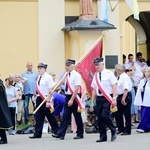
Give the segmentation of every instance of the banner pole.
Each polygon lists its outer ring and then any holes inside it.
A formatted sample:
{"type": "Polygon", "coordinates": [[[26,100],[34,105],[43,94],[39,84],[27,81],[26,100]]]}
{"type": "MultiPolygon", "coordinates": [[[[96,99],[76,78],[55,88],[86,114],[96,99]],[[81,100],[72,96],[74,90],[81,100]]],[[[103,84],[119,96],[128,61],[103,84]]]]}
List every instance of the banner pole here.
{"type": "Polygon", "coordinates": [[[57,89],[66,77],[68,74],[68,72],[66,72],[63,77],[54,87],[51,92],[51,94],[48,94],[48,95],[41,103],[34,111],[33,114],[35,114],[40,108],[47,100],[48,99],[52,97],[52,93],[57,89]]]}

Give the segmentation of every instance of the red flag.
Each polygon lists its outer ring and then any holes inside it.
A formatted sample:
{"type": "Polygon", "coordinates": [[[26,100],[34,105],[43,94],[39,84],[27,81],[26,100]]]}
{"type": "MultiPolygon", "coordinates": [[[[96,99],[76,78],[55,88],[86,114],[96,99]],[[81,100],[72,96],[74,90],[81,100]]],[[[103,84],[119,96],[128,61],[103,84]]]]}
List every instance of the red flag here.
{"type": "Polygon", "coordinates": [[[93,78],[94,74],[96,71],[94,63],[94,58],[99,57],[103,56],[102,55],[102,38],[92,49],[85,57],[85,58],[80,61],[76,66],[77,71],[79,72],[83,79],[85,83],[87,91],[90,97],[91,97],[92,93],[91,83],[93,78]]]}

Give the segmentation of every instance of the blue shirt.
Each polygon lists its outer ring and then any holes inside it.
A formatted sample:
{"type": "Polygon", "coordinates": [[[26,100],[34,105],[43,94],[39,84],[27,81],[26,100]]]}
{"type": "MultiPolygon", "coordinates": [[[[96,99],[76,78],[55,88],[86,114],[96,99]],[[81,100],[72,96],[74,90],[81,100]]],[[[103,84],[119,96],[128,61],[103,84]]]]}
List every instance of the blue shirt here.
{"type": "Polygon", "coordinates": [[[58,106],[59,105],[64,106],[65,100],[66,97],[64,95],[57,93],[53,93],[52,97],[53,96],[54,105],[58,106]]]}
{"type": "Polygon", "coordinates": [[[52,98],[54,102],[54,107],[55,109],[54,114],[55,116],[59,116],[62,111],[63,114],[63,109],[65,101],[65,98],[67,98],[63,95],[56,93],[55,93],[51,96],[54,96],[52,98]]]}
{"type": "Polygon", "coordinates": [[[24,91],[23,89],[24,93],[25,94],[35,94],[36,92],[36,81],[38,74],[35,72],[34,71],[30,72],[27,71],[23,73],[22,76],[28,79],[26,83],[24,85],[24,91]]]}

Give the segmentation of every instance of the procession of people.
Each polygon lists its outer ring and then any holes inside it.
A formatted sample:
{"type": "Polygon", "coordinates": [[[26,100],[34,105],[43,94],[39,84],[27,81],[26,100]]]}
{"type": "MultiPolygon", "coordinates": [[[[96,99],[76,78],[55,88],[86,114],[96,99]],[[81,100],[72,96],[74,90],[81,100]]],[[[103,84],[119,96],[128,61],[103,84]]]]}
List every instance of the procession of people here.
{"type": "MultiPolygon", "coordinates": [[[[85,114],[87,122],[87,126],[91,127],[93,122],[89,124],[88,113],[95,112],[95,116],[97,117],[97,124],[99,135],[97,142],[103,142],[107,141],[107,130],[110,129],[111,133],[111,140],[112,142],[116,140],[118,134],[125,136],[126,135],[131,135],[134,123],[140,122],[137,128],[137,132],[142,133],[150,131],[150,117],[148,117],[150,112],[149,94],[150,88],[150,69],[144,60],[141,56],[141,53],[137,53],[137,61],[133,62],[133,54],[128,55],[129,62],[124,62],[124,64],[116,64],[114,73],[105,68],[105,60],[101,57],[97,57],[92,60],[95,66],[96,71],[91,82],[92,92],[91,98],[82,101],[82,94],[83,90],[81,89],[83,80],[81,75],[75,70],[75,60],[67,59],[65,65],[65,71],[60,82],[57,82],[52,75],[47,73],[47,69],[48,65],[40,62],[37,67],[38,72],[32,70],[33,64],[29,61],[26,66],[27,70],[22,75],[14,74],[9,75],[5,80],[5,87],[0,80],[0,86],[1,90],[0,97],[1,97],[0,104],[0,113],[2,120],[0,120],[0,138],[1,136],[0,144],[7,144],[7,134],[16,135],[16,124],[19,125],[24,122],[27,124],[29,123],[29,102],[34,96],[36,101],[32,102],[34,110],[37,110],[34,116],[35,122],[35,131],[33,135],[29,137],[31,139],[42,138],[42,131],[45,119],[47,120],[51,129],[52,137],[64,140],[66,135],[68,126],[71,122],[73,113],[74,119],[76,126],[76,132],[75,140],[83,139],[85,130],[82,112],[85,111],[85,114]],[[88,100],[91,99],[88,111],[85,108],[88,100]],[[115,112],[111,111],[115,108],[115,112]],[[44,101],[44,104],[40,104],[44,101]],[[94,107],[96,107],[96,111],[95,111],[94,107]]],[[[85,91],[86,97],[89,97],[85,91]]]]}

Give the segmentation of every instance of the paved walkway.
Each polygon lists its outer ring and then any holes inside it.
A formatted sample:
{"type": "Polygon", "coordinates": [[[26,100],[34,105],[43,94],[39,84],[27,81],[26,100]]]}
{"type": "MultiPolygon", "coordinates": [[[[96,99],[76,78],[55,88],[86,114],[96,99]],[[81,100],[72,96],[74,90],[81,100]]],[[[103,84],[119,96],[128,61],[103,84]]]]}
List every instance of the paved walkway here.
{"type": "Polygon", "coordinates": [[[84,134],[85,138],[80,140],[75,140],[72,138],[76,135],[71,133],[66,134],[65,140],[55,139],[51,137],[51,134],[43,134],[43,137],[40,139],[28,139],[29,135],[9,135],[8,137],[8,141],[9,143],[4,145],[0,145],[0,150],[144,150],[149,149],[150,143],[150,133],[145,133],[139,134],[141,133],[136,133],[136,129],[132,129],[132,135],[124,136],[118,135],[116,141],[112,142],[110,140],[110,133],[108,133],[108,140],[107,142],[99,143],[94,142],[98,139],[99,135],[100,134],[84,134]]]}

